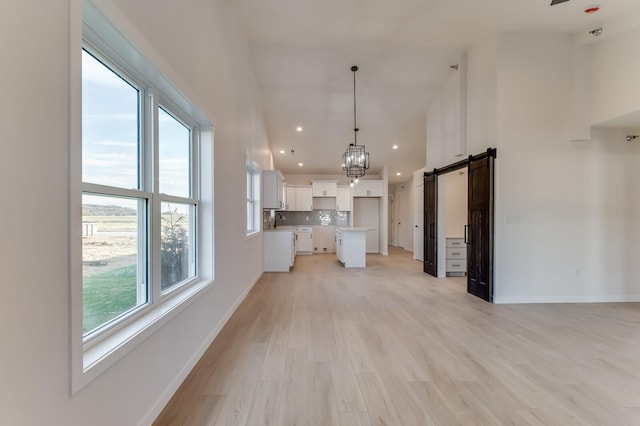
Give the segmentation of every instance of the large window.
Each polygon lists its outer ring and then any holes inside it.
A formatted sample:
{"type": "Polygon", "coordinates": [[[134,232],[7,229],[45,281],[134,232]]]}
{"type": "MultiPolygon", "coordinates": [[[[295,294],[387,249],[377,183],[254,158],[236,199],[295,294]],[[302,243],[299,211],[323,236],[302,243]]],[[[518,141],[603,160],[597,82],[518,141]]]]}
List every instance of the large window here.
{"type": "Polygon", "coordinates": [[[71,137],[70,162],[71,272],[72,388],[74,392],[86,385],[178,312],[188,306],[187,300],[200,294],[213,280],[213,126],[184,95],[104,18],[89,1],[83,4],[83,39],[71,56],[71,137]]]}
{"type": "Polygon", "coordinates": [[[194,128],[152,96],[143,96],[142,85],[86,47],[82,54],[82,212],[83,237],[82,252],[83,276],[83,331],[85,338],[89,338],[144,307],[162,299],[162,295],[196,277],[198,197],[196,167],[198,162],[194,128]],[[159,287],[154,281],[158,276],[160,281],[159,287]]]}
{"type": "Polygon", "coordinates": [[[260,200],[259,196],[260,192],[260,171],[254,163],[247,159],[246,164],[246,196],[247,200],[246,215],[246,231],[247,235],[251,235],[260,231],[260,223],[261,217],[260,200]]]}

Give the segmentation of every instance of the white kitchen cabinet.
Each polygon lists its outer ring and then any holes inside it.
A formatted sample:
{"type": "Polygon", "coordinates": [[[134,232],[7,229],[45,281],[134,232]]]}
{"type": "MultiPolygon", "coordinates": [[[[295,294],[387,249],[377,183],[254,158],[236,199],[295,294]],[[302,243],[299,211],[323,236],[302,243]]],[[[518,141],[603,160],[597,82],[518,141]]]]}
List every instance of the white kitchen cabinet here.
{"type": "Polygon", "coordinates": [[[312,181],[312,189],[313,197],[336,197],[337,189],[337,181],[312,181]]]}
{"type": "Polygon", "coordinates": [[[336,211],[351,211],[351,189],[348,185],[347,187],[338,187],[336,195],[336,211]]]}
{"type": "Polygon", "coordinates": [[[336,231],[336,253],[340,262],[344,264],[345,268],[356,267],[366,267],[366,228],[338,228],[336,231]]]}
{"type": "Polygon", "coordinates": [[[284,185],[286,186],[286,190],[285,209],[291,211],[296,210],[296,198],[297,192],[295,187],[288,185],[284,185]]]}
{"type": "Polygon", "coordinates": [[[294,265],[296,250],[296,235],[295,228],[281,228],[281,229],[266,231],[263,234],[263,260],[264,272],[289,272],[289,268],[294,265]]]}
{"type": "Polygon", "coordinates": [[[336,230],[335,226],[315,225],[312,227],[313,231],[313,253],[336,253],[336,230]]]}
{"type": "Polygon", "coordinates": [[[340,262],[344,263],[343,254],[343,243],[342,236],[343,238],[343,233],[342,231],[338,229],[335,233],[335,238],[336,254],[340,262]]]}
{"type": "Polygon", "coordinates": [[[286,210],[293,211],[313,211],[313,203],[312,190],[311,186],[289,186],[286,187],[286,210]]]}
{"type": "Polygon", "coordinates": [[[300,211],[313,211],[313,203],[312,188],[308,186],[304,187],[296,187],[296,206],[295,210],[300,211]]]}
{"type": "Polygon", "coordinates": [[[277,170],[265,170],[263,173],[262,186],[263,184],[263,208],[268,209],[285,209],[284,197],[285,195],[284,182],[284,178],[281,172],[277,170]]]}
{"type": "Polygon", "coordinates": [[[354,197],[383,197],[384,187],[384,181],[380,180],[358,180],[360,181],[353,186],[352,192],[354,197]]]}
{"type": "Polygon", "coordinates": [[[296,253],[299,254],[309,255],[313,254],[313,247],[314,243],[313,238],[313,228],[310,226],[298,226],[296,236],[296,253]]]}
{"type": "Polygon", "coordinates": [[[466,269],[466,245],[463,238],[446,238],[446,274],[449,276],[464,276],[466,269]]]}

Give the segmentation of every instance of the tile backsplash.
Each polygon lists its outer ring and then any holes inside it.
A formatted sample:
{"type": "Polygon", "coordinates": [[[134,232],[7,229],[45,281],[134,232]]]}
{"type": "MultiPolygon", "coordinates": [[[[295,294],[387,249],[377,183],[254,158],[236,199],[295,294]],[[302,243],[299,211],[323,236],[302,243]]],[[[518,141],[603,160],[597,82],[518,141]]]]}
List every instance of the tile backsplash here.
{"type": "Polygon", "coordinates": [[[274,212],[270,210],[263,210],[263,230],[280,226],[349,226],[350,212],[337,211],[333,210],[314,210],[310,212],[290,211],[278,211],[274,212]]]}

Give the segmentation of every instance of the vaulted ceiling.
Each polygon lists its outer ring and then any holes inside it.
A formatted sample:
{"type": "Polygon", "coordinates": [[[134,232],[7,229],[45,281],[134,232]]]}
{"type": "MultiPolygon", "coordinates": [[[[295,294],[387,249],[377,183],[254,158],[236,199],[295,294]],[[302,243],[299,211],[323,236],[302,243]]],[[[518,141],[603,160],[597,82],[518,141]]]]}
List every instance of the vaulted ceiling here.
{"type": "Polygon", "coordinates": [[[378,174],[387,165],[391,184],[411,179],[411,172],[425,165],[426,110],[452,69],[448,67],[458,62],[460,52],[467,50],[475,41],[502,32],[525,30],[570,33],[593,28],[605,20],[640,10],[640,0],[605,0],[596,14],[585,14],[583,9],[594,4],[583,0],[572,0],[552,7],[548,0],[228,0],[250,42],[250,49],[256,72],[269,140],[273,151],[275,167],[286,174],[341,174],[341,154],[353,140],[353,74],[349,68],[357,64],[357,95],[358,143],[366,145],[371,157],[370,174],[378,174]]]}

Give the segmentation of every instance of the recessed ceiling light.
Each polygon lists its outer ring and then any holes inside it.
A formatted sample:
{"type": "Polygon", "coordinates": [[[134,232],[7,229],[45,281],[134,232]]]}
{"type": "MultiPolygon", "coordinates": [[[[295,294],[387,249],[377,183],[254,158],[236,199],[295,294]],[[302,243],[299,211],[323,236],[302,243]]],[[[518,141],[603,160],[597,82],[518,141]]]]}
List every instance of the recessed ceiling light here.
{"type": "Polygon", "coordinates": [[[397,150],[398,149],[398,145],[396,144],[395,143],[392,147],[392,149],[397,150]]]}
{"type": "Polygon", "coordinates": [[[303,166],[303,163],[299,162],[301,163],[298,163],[298,166],[301,167],[303,166]]]}
{"type": "Polygon", "coordinates": [[[396,175],[397,176],[401,176],[401,172],[397,172],[396,175]]]}
{"type": "Polygon", "coordinates": [[[287,151],[283,150],[278,151],[281,153],[279,154],[285,154],[285,152],[287,151]]]}
{"type": "Polygon", "coordinates": [[[296,129],[297,132],[302,132],[303,130],[304,129],[300,126],[299,125],[296,129]]]}

